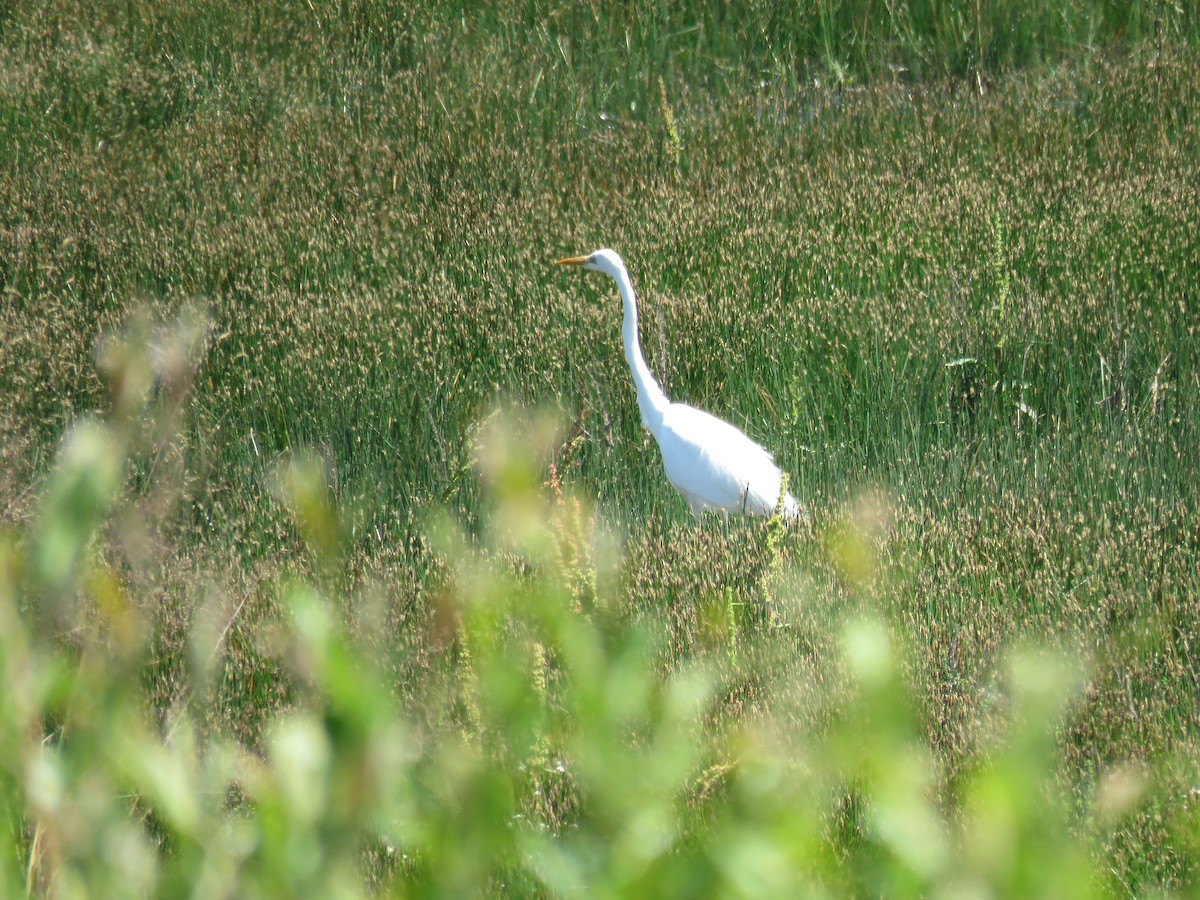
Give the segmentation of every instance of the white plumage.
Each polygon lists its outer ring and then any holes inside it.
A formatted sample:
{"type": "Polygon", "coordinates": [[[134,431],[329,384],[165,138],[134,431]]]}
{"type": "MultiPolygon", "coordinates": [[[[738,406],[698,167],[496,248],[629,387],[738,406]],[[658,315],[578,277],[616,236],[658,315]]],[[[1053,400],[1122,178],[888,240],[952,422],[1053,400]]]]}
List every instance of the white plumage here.
{"type": "MultiPolygon", "coordinates": [[[[559,260],[559,264],[580,266],[609,275],[616,281],[624,306],[623,335],[624,351],[634,380],[642,421],[659,445],[668,480],[686,500],[698,521],[705,510],[770,516],[778,506],[783,478],[770,453],[734,426],[690,405],[670,402],[650,372],[643,357],[638,336],[636,299],[627,270],[618,253],[604,248],[589,255],[559,260]]],[[[789,492],[782,499],[782,516],[791,521],[800,515],[799,505],[789,492]]]]}

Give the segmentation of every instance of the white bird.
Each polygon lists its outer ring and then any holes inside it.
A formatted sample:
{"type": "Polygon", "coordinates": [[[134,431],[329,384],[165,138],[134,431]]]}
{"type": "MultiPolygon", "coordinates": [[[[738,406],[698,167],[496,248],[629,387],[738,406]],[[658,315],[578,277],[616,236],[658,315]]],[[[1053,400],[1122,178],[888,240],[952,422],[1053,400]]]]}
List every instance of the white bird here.
{"type": "Polygon", "coordinates": [[[791,494],[785,492],[780,502],[783,477],[771,454],[736,427],[690,405],[670,401],[647,367],[639,343],[636,299],[629,275],[621,257],[611,249],[601,249],[591,254],[558,260],[559,265],[575,265],[606,274],[615,279],[624,307],[622,335],[625,355],[633,376],[643,425],[650,431],[659,445],[667,478],[687,502],[698,522],[705,511],[740,512],[770,517],[778,507],[788,521],[798,519],[802,511],[791,494]]]}

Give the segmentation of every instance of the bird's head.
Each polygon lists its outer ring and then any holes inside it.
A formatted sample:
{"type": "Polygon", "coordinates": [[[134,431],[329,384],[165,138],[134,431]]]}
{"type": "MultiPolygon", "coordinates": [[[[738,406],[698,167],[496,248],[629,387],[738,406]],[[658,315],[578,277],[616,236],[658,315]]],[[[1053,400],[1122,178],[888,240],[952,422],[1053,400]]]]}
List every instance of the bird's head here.
{"type": "Polygon", "coordinates": [[[619,255],[611,249],[602,249],[585,256],[565,258],[557,261],[558,265],[576,265],[588,269],[601,272],[615,278],[624,270],[624,265],[619,255]]]}

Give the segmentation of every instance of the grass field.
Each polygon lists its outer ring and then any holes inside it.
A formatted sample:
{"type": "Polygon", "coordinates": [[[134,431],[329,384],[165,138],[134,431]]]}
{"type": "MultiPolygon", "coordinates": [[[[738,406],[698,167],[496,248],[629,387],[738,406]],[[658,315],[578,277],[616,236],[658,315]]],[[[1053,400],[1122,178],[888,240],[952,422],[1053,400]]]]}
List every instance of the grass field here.
{"type": "Polygon", "coordinates": [[[614,12],[579,4],[45,2],[0,5],[0,789],[5,819],[0,877],[6,891],[65,896],[465,895],[1190,895],[1200,874],[1200,171],[1200,19],[1191,3],[949,3],[635,4],[614,12]],[[607,278],[557,269],[552,261],[608,245],[622,253],[640,292],[644,353],[668,394],[730,419],[773,451],[812,520],[791,532],[772,521],[693,522],[641,426],[619,340],[620,302],[607,278]]]}

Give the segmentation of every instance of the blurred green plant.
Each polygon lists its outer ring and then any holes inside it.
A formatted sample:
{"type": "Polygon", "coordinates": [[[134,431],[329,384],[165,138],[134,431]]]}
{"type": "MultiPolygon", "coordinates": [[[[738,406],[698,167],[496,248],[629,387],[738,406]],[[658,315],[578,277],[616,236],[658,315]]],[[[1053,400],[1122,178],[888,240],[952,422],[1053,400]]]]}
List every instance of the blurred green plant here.
{"type": "MultiPolygon", "coordinates": [[[[475,537],[443,512],[426,529],[445,567],[427,640],[450,663],[429,674],[420,707],[389,682],[389,651],[353,635],[367,587],[320,573],[340,553],[346,533],[316,457],[302,454],[282,463],[275,489],[319,563],[315,579],[294,572],[275,580],[280,620],[263,638],[295,688],[291,705],[272,714],[257,748],[211,733],[197,704],[184,702],[165,723],[149,707],[139,674],[149,661],[153,596],[141,596],[114,510],[137,499],[129,476],[147,447],[134,438],[180,422],[185,395],[170,378],[190,379],[205,332],[186,316],[144,345],[125,339],[114,383],[151,370],[167,345],[190,348],[192,362],[158,374],[105,417],[80,420],[65,438],[33,525],[0,535],[0,789],[5,819],[0,885],[6,895],[138,897],[156,894],[246,897],[509,894],[567,896],[1106,896],[1112,888],[1096,850],[1119,818],[1142,802],[1148,779],[1116,768],[1080,820],[1056,783],[1062,731],[1088,684],[1088,669],[1064,654],[1031,648],[1010,653],[1001,684],[1007,722],[948,798],[906,679],[907,650],[872,605],[886,570],[887,505],[872,494],[829,530],[822,544],[858,610],[833,628],[827,679],[797,688],[755,648],[779,631],[780,621],[744,622],[728,640],[703,647],[665,673],[652,664],[670,630],[654,614],[632,622],[599,573],[615,566],[590,510],[557,482],[553,460],[563,443],[551,417],[493,415],[479,431],[474,457],[490,510],[475,537]],[[751,673],[767,684],[753,715],[724,712],[723,697],[751,673]]],[[[773,574],[787,550],[783,535],[768,531],[773,574]]]]}

